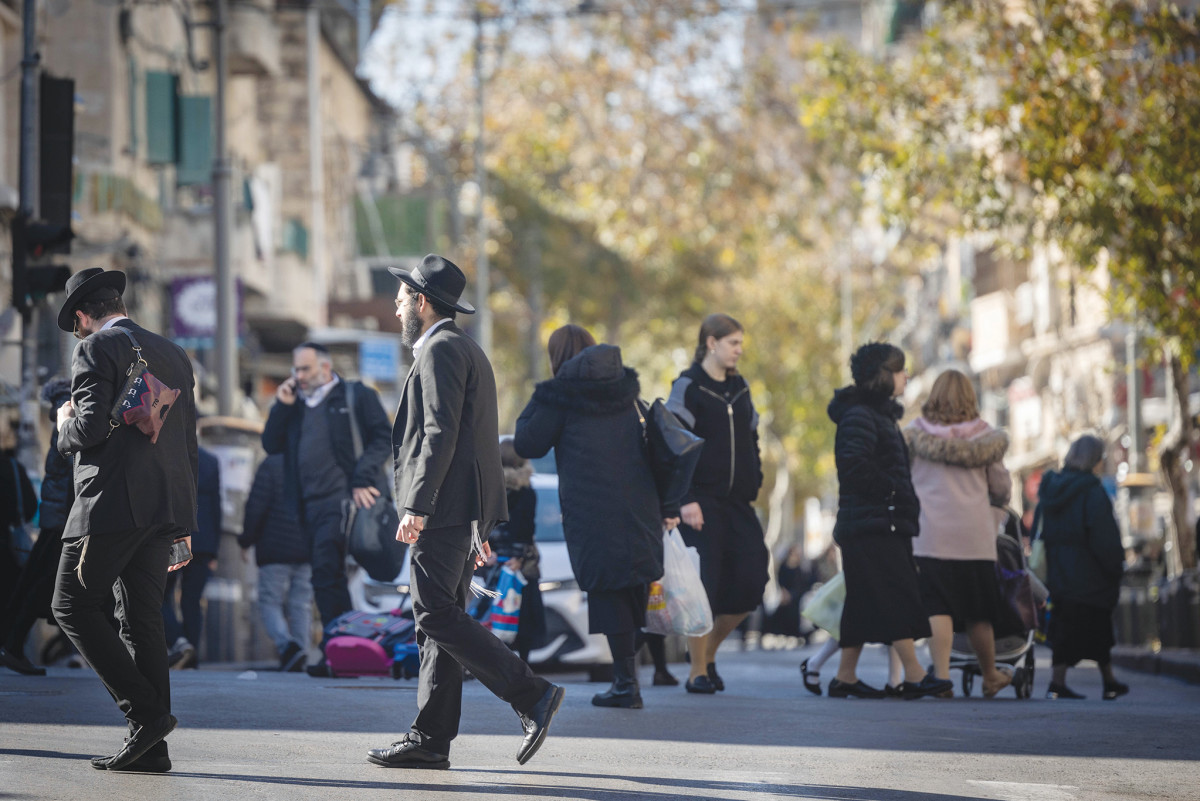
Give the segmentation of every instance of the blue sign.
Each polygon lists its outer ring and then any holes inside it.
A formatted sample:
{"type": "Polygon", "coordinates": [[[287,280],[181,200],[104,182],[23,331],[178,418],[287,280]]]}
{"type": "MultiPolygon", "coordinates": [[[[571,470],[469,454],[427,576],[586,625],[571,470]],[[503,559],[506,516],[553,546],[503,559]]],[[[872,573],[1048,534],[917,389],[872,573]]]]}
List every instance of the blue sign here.
{"type": "Polygon", "coordinates": [[[362,379],[369,380],[396,382],[398,374],[400,358],[399,338],[366,339],[359,344],[359,372],[362,379]]]}

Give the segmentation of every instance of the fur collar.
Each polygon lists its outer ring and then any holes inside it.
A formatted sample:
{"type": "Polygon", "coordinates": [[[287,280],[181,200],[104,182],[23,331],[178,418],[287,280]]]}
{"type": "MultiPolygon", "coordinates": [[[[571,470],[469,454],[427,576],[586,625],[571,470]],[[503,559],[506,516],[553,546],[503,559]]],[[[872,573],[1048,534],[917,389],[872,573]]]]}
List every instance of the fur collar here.
{"type": "Polygon", "coordinates": [[[517,468],[505,466],[503,470],[506,491],[518,490],[530,486],[533,467],[529,464],[525,464],[524,466],[517,468]]]}
{"type": "Polygon", "coordinates": [[[953,436],[953,427],[939,427],[939,432],[930,431],[918,421],[903,429],[912,455],[933,462],[967,468],[979,468],[1001,461],[1009,446],[1009,436],[1003,431],[986,426],[970,436],[953,436]]]}

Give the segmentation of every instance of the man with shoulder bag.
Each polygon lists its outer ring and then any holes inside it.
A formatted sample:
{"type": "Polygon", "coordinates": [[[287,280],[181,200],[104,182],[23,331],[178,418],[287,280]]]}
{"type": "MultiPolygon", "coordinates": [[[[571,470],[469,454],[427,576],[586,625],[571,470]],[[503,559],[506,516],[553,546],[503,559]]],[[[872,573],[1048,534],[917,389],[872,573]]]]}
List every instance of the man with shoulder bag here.
{"type": "Polygon", "coordinates": [[[167,651],[161,610],[168,571],[184,567],[190,552],[189,532],[196,528],[198,451],[191,361],[181,347],[129,320],[121,295],[127,282],[123,272],[89,268],[70,277],[58,319],[59,327],[81,339],[72,359],[71,398],[57,410],[58,446],[61,453],[73,456],[76,499],[67,518],[52,608],[59,625],[98,675],[127,718],[130,735],[115,755],[90,760],[95,769],[164,772],[171,769],[165,739],[178,723],[171,712],[167,651]],[[120,635],[110,624],[105,607],[115,592],[120,635]]]}

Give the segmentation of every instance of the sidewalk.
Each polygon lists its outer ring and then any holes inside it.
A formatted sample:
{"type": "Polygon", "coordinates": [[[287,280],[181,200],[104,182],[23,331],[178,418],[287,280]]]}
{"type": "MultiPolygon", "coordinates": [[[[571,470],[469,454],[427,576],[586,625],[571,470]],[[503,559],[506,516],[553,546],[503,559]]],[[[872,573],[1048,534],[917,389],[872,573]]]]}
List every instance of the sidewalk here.
{"type": "Polygon", "coordinates": [[[1155,674],[1179,678],[1194,684],[1200,684],[1200,649],[1166,648],[1156,653],[1149,648],[1119,645],[1112,649],[1113,664],[1119,667],[1155,674]]]}

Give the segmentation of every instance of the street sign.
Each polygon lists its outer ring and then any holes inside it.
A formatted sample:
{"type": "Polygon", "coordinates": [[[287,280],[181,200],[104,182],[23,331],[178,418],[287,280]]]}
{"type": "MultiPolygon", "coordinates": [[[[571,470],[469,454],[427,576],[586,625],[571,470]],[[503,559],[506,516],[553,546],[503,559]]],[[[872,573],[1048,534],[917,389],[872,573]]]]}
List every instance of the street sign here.
{"type": "Polygon", "coordinates": [[[359,372],[362,379],[367,380],[395,382],[397,378],[400,355],[398,339],[394,338],[363,339],[359,347],[359,372]]]}

